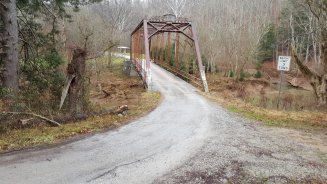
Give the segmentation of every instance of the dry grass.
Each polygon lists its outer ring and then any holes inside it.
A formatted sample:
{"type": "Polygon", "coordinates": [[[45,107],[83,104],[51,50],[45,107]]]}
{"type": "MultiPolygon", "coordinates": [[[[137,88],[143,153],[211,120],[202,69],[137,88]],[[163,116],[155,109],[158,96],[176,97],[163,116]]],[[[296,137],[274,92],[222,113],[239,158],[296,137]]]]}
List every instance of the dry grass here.
{"type": "Polygon", "coordinates": [[[130,121],[136,118],[144,115],[148,112],[154,109],[160,100],[160,94],[156,93],[152,93],[144,92],[141,97],[142,101],[142,104],[139,104],[138,108],[132,109],[129,111],[128,116],[107,115],[99,117],[99,116],[88,118],[87,120],[76,123],[75,122],[67,123],[60,127],[49,127],[45,125],[36,128],[13,130],[9,131],[0,135],[0,151],[4,151],[15,150],[28,147],[49,144],[59,143],[65,140],[79,135],[95,133],[100,132],[104,130],[115,128],[125,124],[130,121]]]}
{"type": "Polygon", "coordinates": [[[301,129],[301,130],[312,131],[327,132],[327,117],[325,112],[321,112],[303,111],[300,112],[296,111],[284,111],[268,109],[263,108],[255,106],[245,102],[238,99],[228,99],[220,97],[220,95],[216,93],[212,93],[209,95],[205,95],[209,98],[217,102],[221,105],[225,107],[229,110],[233,112],[239,113],[249,118],[257,120],[263,122],[265,125],[270,126],[290,128],[301,129]]]}
{"type": "MultiPolygon", "coordinates": [[[[227,79],[221,76],[209,76],[209,85],[211,88],[210,95],[206,95],[207,97],[216,101],[231,111],[239,113],[249,118],[257,120],[262,122],[268,126],[281,127],[297,129],[324,133],[327,132],[327,116],[325,110],[317,111],[319,110],[305,110],[298,108],[293,108],[286,110],[277,110],[275,104],[271,103],[269,107],[268,104],[262,105],[262,99],[268,101],[272,98],[276,98],[276,95],[268,95],[276,92],[268,86],[270,85],[265,81],[255,80],[251,79],[241,83],[242,84],[237,84],[231,79],[227,79]],[[251,86],[251,88],[244,89],[243,85],[251,86]],[[266,88],[267,92],[266,93],[261,91],[262,88],[266,88]],[[261,97],[263,96],[268,96],[268,100],[261,97]],[[255,103],[253,99],[258,99],[255,103]],[[237,86],[241,86],[240,90],[237,86]]],[[[284,97],[292,97],[291,105],[304,103],[309,98],[302,97],[311,94],[308,92],[303,93],[292,88],[284,97]],[[299,99],[298,97],[299,92],[303,96],[299,99]]]]}
{"type": "MultiPolygon", "coordinates": [[[[0,152],[4,152],[43,145],[49,145],[58,143],[77,138],[81,136],[100,132],[121,126],[153,110],[161,101],[161,95],[157,92],[146,92],[139,79],[126,76],[122,74],[122,59],[116,59],[109,68],[102,66],[97,79],[93,75],[95,71],[91,70],[90,77],[91,83],[89,87],[90,91],[90,99],[93,109],[98,110],[106,110],[119,105],[128,105],[130,110],[126,116],[111,115],[97,116],[91,117],[84,121],[67,123],[60,127],[50,127],[46,125],[41,125],[32,128],[8,130],[0,133],[0,152]],[[102,89],[106,90],[112,94],[110,97],[104,98],[103,92],[97,89],[97,83],[102,83],[102,89]],[[115,86],[114,89],[110,87],[115,86]]],[[[103,61],[100,60],[98,64],[103,64],[103,61]]]]}

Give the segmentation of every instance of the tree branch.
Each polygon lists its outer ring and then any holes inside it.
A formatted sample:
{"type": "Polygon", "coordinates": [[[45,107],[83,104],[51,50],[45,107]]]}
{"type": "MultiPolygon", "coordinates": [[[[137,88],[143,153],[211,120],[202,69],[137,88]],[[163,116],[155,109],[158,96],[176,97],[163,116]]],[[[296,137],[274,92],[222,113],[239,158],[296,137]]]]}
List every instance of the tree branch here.
{"type": "Polygon", "coordinates": [[[309,7],[310,11],[317,19],[318,20],[320,20],[320,16],[313,10],[312,6],[311,2],[312,3],[310,0],[306,0],[307,3],[309,7]]]}
{"type": "Polygon", "coordinates": [[[36,35],[34,31],[27,22],[29,21],[25,18],[27,17],[21,9],[21,8],[17,6],[17,8],[25,19],[25,20],[19,16],[16,17],[26,25],[24,26],[28,26],[27,27],[31,32],[31,33],[35,40],[38,40],[36,35]]]}
{"type": "Polygon", "coordinates": [[[0,5],[5,9],[3,10],[8,10],[8,7],[4,4],[2,3],[4,2],[0,2],[0,5]]]}
{"type": "Polygon", "coordinates": [[[292,51],[292,55],[294,59],[300,70],[307,79],[311,80],[312,76],[314,76],[314,73],[305,65],[303,63],[299,58],[296,50],[294,45],[293,44],[291,45],[292,51]]]}
{"type": "Polygon", "coordinates": [[[53,126],[61,126],[61,124],[59,124],[59,123],[55,121],[40,115],[34,113],[18,112],[1,112],[0,115],[4,115],[8,114],[15,115],[27,115],[34,116],[40,119],[44,120],[49,124],[53,126]]]}
{"type": "Polygon", "coordinates": [[[42,4],[47,11],[55,18],[57,18],[57,17],[47,6],[42,0],[41,2],[42,4]]]}

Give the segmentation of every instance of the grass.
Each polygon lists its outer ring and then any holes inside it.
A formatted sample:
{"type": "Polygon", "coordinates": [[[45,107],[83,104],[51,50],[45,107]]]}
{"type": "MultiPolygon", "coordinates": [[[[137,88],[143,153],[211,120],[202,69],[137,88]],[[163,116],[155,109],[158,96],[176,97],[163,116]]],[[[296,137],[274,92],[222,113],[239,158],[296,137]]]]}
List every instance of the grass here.
{"type": "Polygon", "coordinates": [[[309,132],[321,132],[323,133],[327,131],[327,115],[323,112],[301,111],[283,111],[279,110],[267,109],[255,106],[249,103],[246,103],[238,99],[226,99],[218,97],[220,95],[207,95],[208,98],[212,99],[232,112],[238,113],[250,119],[262,122],[265,126],[274,127],[281,127],[302,130],[309,132]]]}
{"type": "Polygon", "coordinates": [[[36,127],[38,128],[22,129],[12,130],[2,134],[0,134],[0,151],[15,150],[33,146],[54,144],[55,143],[59,143],[67,139],[80,135],[101,132],[104,130],[115,128],[125,124],[130,121],[136,118],[144,115],[148,112],[154,109],[160,101],[160,94],[156,92],[144,92],[141,97],[143,102],[137,109],[133,109],[129,111],[129,115],[127,116],[108,115],[92,117],[84,121],[78,122],[79,123],[73,122],[64,124],[60,127],[49,127],[45,125],[36,127]]]}
{"type": "MultiPolygon", "coordinates": [[[[97,82],[101,82],[104,88],[114,95],[109,98],[102,98],[103,94],[91,85],[90,100],[95,109],[99,109],[115,107],[119,105],[128,105],[129,108],[127,116],[109,115],[97,116],[91,117],[86,120],[78,122],[72,122],[64,124],[60,127],[49,127],[46,124],[31,128],[6,130],[0,133],[0,152],[5,152],[44,145],[48,145],[60,143],[80,137],[85,135],[89,135],[111,129],[119,127],[139,117],[143,116],[153,110],[161,101],[161,95],[157,92],[147,92],[138,78],[129,77],[122,74],[122,65],[123,59],[115,58],[112,63],[110,68],[102,67],[100,77],[98,77],[97,82]],[[123,90],[126,95],[122,97],[118,95],[118,93],[123,90]],[[110,85],[114,85],[114,91],[110,91],[110,85]],[[135,85],[133,88],[130,87],[131,83],[135,85]]],[[[95,79],[91,78],[92,83],[95,79]]],[[[91,73],[90,77],[93,77],[92,72],[91,73]]]]}
{"type": "Polygon", "coordinates": [[[275,87],[270,85],[265,79],[255,79],[249,78],[242,82],[236,82],[235,80],[224,77],[220,74],[215,74],[213,75],[208,75],[208,81],[210,89],[210,93],[207,97],[217,102],[229,110],[244,115],[242,116],[262,122],[264,125],[272,127],[283,127],[313,132],[319,132],[323,133],[327,132],[327,117],[326,113],[323,109],[319,110],[315,109],[313,93],[310,91],[301,90],[292,88],[283,90],[280,107],[284,110],[277,109],[277,100],[278,91],[275,87]],[[290,104],[284,104],[283,98],[287,98],[284,103],[286,103],[288,99],[290,104]],[[240,90],[243,85],[246,90],[242,91],[240,90]],[[264,96],[266,101],[261,101],[264,96]],[[264,93],[262,93],[262,89],[264,89],[264,93]]]}

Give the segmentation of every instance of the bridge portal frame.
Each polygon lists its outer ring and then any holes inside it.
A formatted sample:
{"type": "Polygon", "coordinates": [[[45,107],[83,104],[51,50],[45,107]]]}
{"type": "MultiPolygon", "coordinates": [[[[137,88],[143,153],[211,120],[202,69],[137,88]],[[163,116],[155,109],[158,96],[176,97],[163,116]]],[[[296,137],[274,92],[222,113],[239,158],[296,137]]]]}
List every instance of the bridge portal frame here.
{"type": "MultiPolygon", "coordinates": [[[[150,64],[151,60],[150,53],[151,41],[154,36],[160,34],[164,33],[168,33],[170,38],[170,33],[176,33],[178,39],[180,35],[183,35],[191,41],[194,45],[197,63],[201,80],[202,82],[204,92],[209,92],[205,72],[205,67],[203,66],[199,44],[197,35],[196,30],[194,26],[191,22],[184,19],[180,19],[171,21],[167,21],[162,18],[164,17],[157,17],[149,20],[145,19],[140,22],[139,24],[131,34],[131,47],[130,57],[137,71],[143,80],[144,84],[147,88],[151,89],[151,77],[150,64]],[[145,60],[141,59],[145,57],[145,60]]],[[[162,60],[162,58],[159,59],[162,60]]]]}

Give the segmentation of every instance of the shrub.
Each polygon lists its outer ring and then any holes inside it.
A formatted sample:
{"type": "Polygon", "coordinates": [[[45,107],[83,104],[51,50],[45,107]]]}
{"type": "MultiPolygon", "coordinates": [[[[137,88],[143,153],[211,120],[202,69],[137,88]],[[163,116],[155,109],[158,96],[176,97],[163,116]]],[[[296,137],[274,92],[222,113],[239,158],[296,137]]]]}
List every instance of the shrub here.
{"type": "Polygon", "coordinates": [[[239,87],[238,85],[237,93],[237,97],[243,99],[241,100],[245,100],[247,98],[248,94],[246,90],[246,86],[244,85],[240,85],[239,87]]]}
{"type": "Polygon", "coordinates": [[[256,78],[261,78],[262,76],[262,74],[258,69],[256,73],[254,76],[256,78]]]}
{"type": "Polygon", "coordinates": [[[239,81],[243,81],[247,78],[250,78],[252,75],[248,72],[241,71],[239,75],[239,81]]]}
{"type": "Polygon", "coordinates": [[[21,94],[22,101],[24,101],[30,106],[37,108],[45,108],[41,105],[52,106],[47,108],[54,108],[55,104],[60,98],[62,86],[64,83],[64,78],[63,74],[58,71],[58,67],[62,64],[64,60],[59,53],[55,51],[50,52],[45,54],[45,55],[34,58],[22,64],[21,69],[22,69],[23,83],[22,87],[21,94]]]}
{"type": "Polygon", "coordinates": [[[230,78],[234,77],[234,72],[231,70],[229,70],[227,76],[228,77],[232,77],[230,78]]]}

